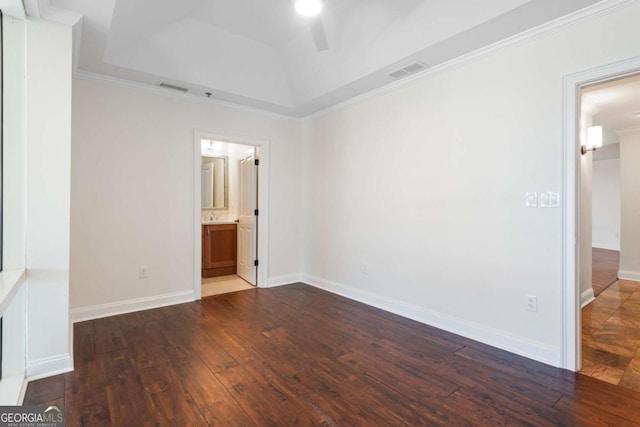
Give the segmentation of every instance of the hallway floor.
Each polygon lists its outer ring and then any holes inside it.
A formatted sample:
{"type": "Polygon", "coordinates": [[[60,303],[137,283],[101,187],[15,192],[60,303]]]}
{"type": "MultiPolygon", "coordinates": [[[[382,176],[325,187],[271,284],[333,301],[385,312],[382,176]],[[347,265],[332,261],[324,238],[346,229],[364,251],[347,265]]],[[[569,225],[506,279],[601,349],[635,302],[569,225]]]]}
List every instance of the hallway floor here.
{"type": "Polygon", "coordinates": [[[640,391],[640,282],[618,280],[606,289],[590,304],[582,309],[582,355],[583,367],[581,373],[594,377],[607,382],[640,391]]]}

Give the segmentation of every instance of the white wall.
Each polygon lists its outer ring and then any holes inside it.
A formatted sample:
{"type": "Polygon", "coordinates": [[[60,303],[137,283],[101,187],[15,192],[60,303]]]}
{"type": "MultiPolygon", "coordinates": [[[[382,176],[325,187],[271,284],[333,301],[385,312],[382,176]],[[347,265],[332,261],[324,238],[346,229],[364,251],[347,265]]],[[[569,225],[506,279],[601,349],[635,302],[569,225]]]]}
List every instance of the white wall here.
{"type": "Polygon", "coordinates": [[[195,278],[193,268],[194,209],[199,209],[194,200],[194,130],[248,139],[270,140],[271,151],[269,208],[271,245],[269,249],[269,275],[272,282],[284,277],[300,277],[300,124],[296,121],[224,107],[206,102],[194,102],[111,83],[74,79],[72,163],[71,264],[71,309],[84,309],[104,304],[166,296],[190,297],[195,278]],[[138,279],[138,265],[148,265],[149,279],[138,279]]]}
{"type": "Polygon", "coordinates": [[[487,55],[445,72],[432,75],[398,89],[306,121],[304,133],[307,137],[305,152],[305,257],[303,269],[306,281],[536,359],[559,365],[563,260],[562,209],[525,209],[525,192],[563,191],[563,76],[639,55],[640,5],[635,6],[487,55]],[[538,297],[538,312],[526,311],[526,293],[538,297]]]}
{"type": "Polygon", "coordinates": [[[4,35],[3,51],[4,63],[4,85],[3,154],[3,187],[2,192],[3,202],[3,269],[23,269],[25,265],[25,212],[26,206],[25,195],[26,191],[25,166],[26,162],[25,121],[25,25],[24,21],[3,15],[4,35]]]}
{"type": "Polygon", "coordinates": [[[72,27],[40,20],[27,20],[26,109],[27,113],[26,136],[27,200],[26,243],[28,340],[27,345],[27,371],[29,376],[70,369],[69,304],[69,239],[70,193],[71,106],[72,27]]]}
{"type": "Polygon", "coordinates": [[[593,247],[620,251],[620,202],[620,159],[608,159],[610,160],[593,161],[592,205],[593,211],[593,247]]]}
{"type": "Polygon", "coordinates": [[[24,282],[25,254],[25,213],[26,209],[25,150],[25,44],[26,38],[24,21],[7,15],[8,11],[20,12],[20,8],[1,0],[3,31],[2,53],[3,75],[3,149],[2,166],[3,230],[2,241],[3,269],[0,273],[0,315],[3,319],[2,346],[4,350],[2,362],[2,378],[0,382],[0,405],[13,405],[20,404],[26,372],[26,292],[24,282]]]}
{"type": "Polygon", "coordinates": [[[620,133],[620,183],[621,197],[620,266],[618,277],[623,279],[640,281],[640,223],[639,219],[640,207],[640,170],[640,128],[620,133]]]}

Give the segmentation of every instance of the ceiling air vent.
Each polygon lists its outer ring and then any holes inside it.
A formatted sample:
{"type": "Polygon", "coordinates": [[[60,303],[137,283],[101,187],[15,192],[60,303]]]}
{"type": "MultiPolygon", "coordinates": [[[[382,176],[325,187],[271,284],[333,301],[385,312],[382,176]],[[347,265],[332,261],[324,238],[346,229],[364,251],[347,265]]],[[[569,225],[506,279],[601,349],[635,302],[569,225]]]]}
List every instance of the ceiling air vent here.
{"type": "Polygon", "coordinates": [[[178,91],[183,92],[188,92],[188,88],[186,88],[170,84],[164,83],[160,83],[159,86],[160,87],[178,91]]]}
{"type": "Polygon", "coordinates": [[[395,79],[400,79],[409,75],[425,69],[429,68],[429,66],[420,62],[415,62],[401,68],[391,72],[387,75],[395,79]]]}

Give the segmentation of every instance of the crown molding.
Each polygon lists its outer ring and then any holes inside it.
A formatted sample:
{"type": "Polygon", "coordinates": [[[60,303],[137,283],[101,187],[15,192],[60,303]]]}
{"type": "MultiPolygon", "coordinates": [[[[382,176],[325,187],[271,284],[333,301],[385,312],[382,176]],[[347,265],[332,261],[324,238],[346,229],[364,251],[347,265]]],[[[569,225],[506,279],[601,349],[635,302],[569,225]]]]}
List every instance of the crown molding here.
{"type": "Polygon", "coordinates": [[[98,73],[90,72],[79,69],[74,71],[73,77],[82,80],[109,84],[126,87],[150,93],[164,97],[205,105],[222,107],[231,109],[236,111],[254,114],[267,117],[291,121],[299,121],[298,118],[267,111],[262,109],[250,107],[235,103],[209,98],[204,98],[200,96],[187,93],[175,92],[169,89],[165,89],[152,85],[119,78],[98,73]]]}
{"type": "Polygon", "coordinates": [[[628,128],[617,130],[616,133],[619,137],[634,135],[640,134],[640,126],[636,127],[628,128]]]}
{"type": "Polygon", "coordinates": [[[457,68],[467,63],[500,50],[544,37],[627,7],[640,3],[640,0],[605,0],[543,24],[497,42],[414,74],[398,81],[393,82],[348,100],[303,117],[301,120],[308,121],[336,111],[342,110],[371,98],[388,93],[422,79],[457,68]]]}

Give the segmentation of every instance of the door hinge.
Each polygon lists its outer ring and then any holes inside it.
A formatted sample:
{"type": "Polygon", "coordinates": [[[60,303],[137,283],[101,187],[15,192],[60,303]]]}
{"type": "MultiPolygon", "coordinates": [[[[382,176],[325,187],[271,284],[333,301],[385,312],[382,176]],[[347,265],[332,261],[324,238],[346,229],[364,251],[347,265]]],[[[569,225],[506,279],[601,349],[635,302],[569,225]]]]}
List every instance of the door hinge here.
{"type": "Polygon", "coordinates": [[[258,165],[259,167],[260,163],[259,159],[254,159],[254,163],[257,167],[258,165]]]}
{"type": "Polygon", "coordinates": [[[254,266],[257,266],[255,267],[259,266],[259,260],[254,260],[254,266]]]}
{"type": "Polygon", "coordinates": [[[254,210],[254,215],[257,216],[259,215],[259,210],[257,209],[254,210]]]}

